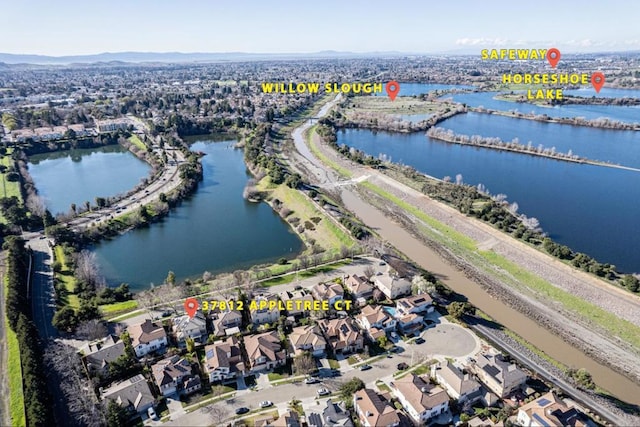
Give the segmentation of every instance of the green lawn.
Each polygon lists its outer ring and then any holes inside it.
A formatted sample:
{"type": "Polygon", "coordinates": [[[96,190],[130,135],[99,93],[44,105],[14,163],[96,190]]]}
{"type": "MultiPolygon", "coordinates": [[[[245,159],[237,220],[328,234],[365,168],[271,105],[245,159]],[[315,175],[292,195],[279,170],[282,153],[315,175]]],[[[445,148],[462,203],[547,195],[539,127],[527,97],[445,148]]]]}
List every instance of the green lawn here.
{"type": "Polygon", "coordinates": [[[276,373],[274,372],[269,372],[268,375],[269,381],[273,381],[285,379],[289,377],[289,375],[276,373]]]}
{"type": "MultiPolygon", "coordinates": [[[[22,200],[20,189],[20,184],[16,181],[8,181],[6,177],[7,173],[0,174],[2,178],[2,182],[0,188],[0,197],[10,197],[14,196],[21,200],[22,200]]],[[[11,157],[12,148],[7,149],[7,154],[0,158],[0,164],[5,166],[9,168],[13,166],[13,161],[11,157]]],[[[6,220],[1,213],[0,216],[0,223],[6,223],[6,220]]]]}
{"type": "Polygon", "coordinates": [[[143,151],[147,151],[147,147],[146,146],[140,139],[137,135],[134,134],[129,137],[129,141],[135,146],[141,150],[143,151]]]}
{"type": "Polygon", "coordinates": [[[339,173],[342,177],[347,178],[352,178],[352,173],[348,170],[343,168],[335,162],[330,159],[321,152],[316,145],[318,139],[320,139],[319,135],[316,132],[316,126],[312,126],[305,134],[305,139],[310,150],[321,162],[329,166],[339,173]]]}
{"type": "Polygon", "coordinates": [[[328,362],[331,369],[340,369],[340,365],[338,361],[337,360],[328,358],[328,362]]]}
{"type": "Polygon", "coordinates": [[[55,280],[59,282],[63,283],[68,292],[67,301],[68,305],[75,309],[79,309],[80,305],[78,296],[74,293],[76,285],[76,280],[66,260],[64,249],[58,245],[54,249],[54,257],[62,266],[60,272],[55,274],[55,280]]]}
{"type": "Polygon", "coordinates": [[[397,205],[404,210],[421,220],[436,232],[432,233],[436,239],[449,247],[453,244],[466,259],[473,260],[479,259],[484,264],[484,270],[494,275],[501,269],[504,273],[500,277],[516,287],[525,287],[538,294],[559,302],[567,309],[596,324],[601,328],[640,349],[640,327],[598,307],[553,285],[492,251],[479,251],[475,241],[430,217],[417,208],[374,185],[368,182],[361,182],[362,186],[397,205]]]}
{"type": "MultiPolygon", "coordinates": [[[[12,425],[21,427],[26,425],[23,388],[19,344],[15,332],[8,327],[8,320],[5,315],[4,324],[7,337],[7,366],[10,406],[10,414],[12,425]]],[[[7,279],[5,276],[4,285],[5,299],[8,291],[7,279]]]]}
{"type": "Polygon", "coordinates": [[[122,313],[138,309],[138,302],[135,300],[127,300],[129,301],[118,302],[110,304],[100,305],[99,308],[103,315],[113,315],[117,313],[122,313]]]}

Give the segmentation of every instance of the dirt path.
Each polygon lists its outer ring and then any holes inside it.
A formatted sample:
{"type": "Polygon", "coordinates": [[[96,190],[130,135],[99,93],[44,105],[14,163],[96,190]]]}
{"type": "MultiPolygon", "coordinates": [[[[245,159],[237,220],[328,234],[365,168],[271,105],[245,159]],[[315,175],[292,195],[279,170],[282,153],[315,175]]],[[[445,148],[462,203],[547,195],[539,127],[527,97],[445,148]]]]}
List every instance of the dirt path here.
{"type": "Polygon", "coordinates": [[[9,326],[5,320],[5,293],[4,284],[5,262],[5,254],[3,250],[0,254],[0,425],[11,425],[11,420],[9,410],[10,401],[9,384],[8,385],[9,377],[7,370],[8,366],[8,351],[6,329],[9,326]]]}

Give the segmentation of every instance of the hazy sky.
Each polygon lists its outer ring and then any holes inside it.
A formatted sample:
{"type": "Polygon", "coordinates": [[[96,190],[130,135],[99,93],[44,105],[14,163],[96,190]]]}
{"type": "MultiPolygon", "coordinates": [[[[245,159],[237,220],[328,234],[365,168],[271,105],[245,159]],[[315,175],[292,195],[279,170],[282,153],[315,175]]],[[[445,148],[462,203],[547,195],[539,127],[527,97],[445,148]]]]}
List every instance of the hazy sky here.
{"type": "Polygon", "coordinates": [[[501,47],[556,47],[566,52],[640,49],[640,1],[610,0],[600,2],[555,0],[551,1],[414,0],[371,1],[327,0],[315,2],[300,0],[173,0],[111,0],[107,1],[67,0],[8,0],[3,4],[0,16],[0,52],[60,55],[126,51],[183,52],[311,52],[330,50],[361,52],[372,51],[395,51],[423,53],[501,47]]]}

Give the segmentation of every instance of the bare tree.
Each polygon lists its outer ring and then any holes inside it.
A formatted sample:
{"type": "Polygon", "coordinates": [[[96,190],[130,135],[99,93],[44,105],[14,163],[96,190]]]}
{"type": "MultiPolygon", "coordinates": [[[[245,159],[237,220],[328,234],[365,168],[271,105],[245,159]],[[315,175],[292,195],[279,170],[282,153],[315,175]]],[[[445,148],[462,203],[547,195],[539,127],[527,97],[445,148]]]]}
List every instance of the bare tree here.
{"type": "Polygon", "coordinates": [[[97,319],[94,319],[83,322],[76,328],[76,336],[81,339],[88,340],[92,341],[106,336],[108,332],[107,328],[103,321],[97,319]]]}
{"type": "Polygon", "coordinates": [[[304,270],[308,268],[310,264],[310,261],[308,257],[303,255],[299,257],[300,268],[304,270]]]}
{"type": "Polygon", "coordinates": [[[374,276],[376,272],[374,267],[371,265],[367,265],[364,269],[363,271],[363,275],[368,279],[370,279],[374,276]]]}
{"type": "Polygon", "coordinates": [[[297,374],[305,375],[310,373],[316,370],[317,366],[314,358],[310,354],[306,353],[294,358],[294,367],[297,374]]]}
{"type": "Polygon", "coordinates": [[[229,410],[221,404],[213,404],[215,405],[206,406],[203,410],[210,422],[214,425],[222,425],[224,421],[228,418],[229,414],[229,410]]]}
{"type": "Polygon", "coordinates": [[[78,280],[97,290],[106,286],[105,278],[100,275],[96,254],[87,250],[83,250],[77,254],[76,259],[75,275],[78,280]]]}
{"type": "Polygon", "coordinates": [[[340,257],[344,259],[344,258],[348,258],[350,254],[350,250],[344,245],[341,245],[340,250],[340,257]]]}

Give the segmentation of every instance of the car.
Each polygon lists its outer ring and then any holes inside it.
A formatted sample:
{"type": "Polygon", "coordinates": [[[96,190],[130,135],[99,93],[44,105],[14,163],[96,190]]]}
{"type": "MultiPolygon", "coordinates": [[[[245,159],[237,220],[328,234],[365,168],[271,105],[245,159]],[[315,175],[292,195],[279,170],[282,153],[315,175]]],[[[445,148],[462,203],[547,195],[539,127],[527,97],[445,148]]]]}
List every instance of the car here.
{"type": "Polygon", "coordinates": [[[306,384],[314,384],[319,382],[319,379],[315,377],[309,377],[304,380],[305,385],[306,384]]]}
{"type": "Polygon", "coordinates": [[[317,393],[319,396],[323,396],[331,394],[329,393],[331,392],[327,389],[325,388],[322,388],[318,389],[317,393]]]}
{"type": "Polygon", "coordinates": [[[238,415],[244,414],[250,411],[249,408],[245,407],[240,407],[235,410],[235,413],[238,415]]]}
{"type": "Polygon", "coordinates": [[[372,366],[367,364],[363,364],[365,365],[361,365],[359,369],[362,371],[366,371],[367,370],[372,369],[372,366]]]}
{"type": "Polygon", "coordinates": [[[149,407],[147,411],[148,417],[153,420],[157,420],[157,416],[155,411],[153,407],[149,407]]]}
{"type": "Polygon", "coordinates": [[[396,345],[395,345],[389,350],[394,353],[395,353],[400,351],[400,347],[396,345]]]}
{"type": "Polygon", "coordinates": [[[299,285],[298,285],[294,287],[294,290],[299,290],[303,289],[303,287],[299,285]]]}
{"type": "Polygon", "coordinates": [[[397,369],[400,370],[404,370],[408,368],[409,367],[407,363],[403,362],[402,362],[398,364],[397,365],[397,369]]]}
{"type": "Polygon", "coordinates": [[[389,358],[393,358],[393,353],[392,355],[391,351],[388,351],[386,357],[389,358]]]}
{"type": "Polygon", "coordinates": [[[259,404],[260,408],[266,408],[272,406],[273,406],[273,402],[266,400],[268,401],[261,401],[259,404]]]}
{"type": "Polygon", "coordinates": [[[419,337],[415,339],[415,343],[418,344],[422,344],[426,341],[421,337],[419,337]]]}

